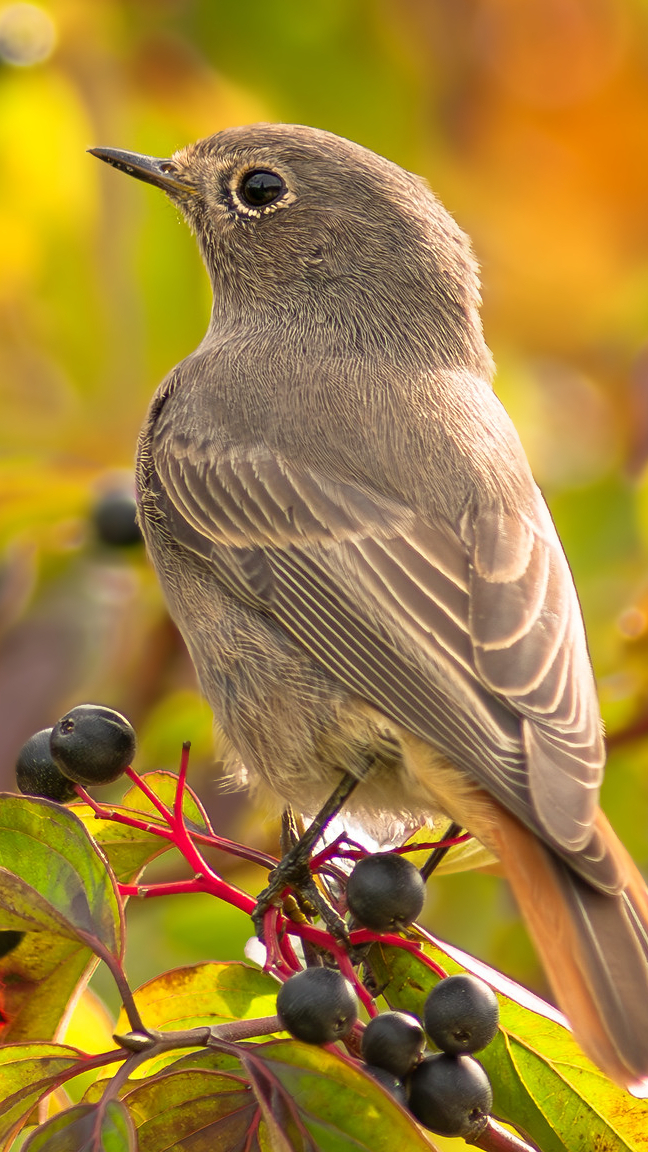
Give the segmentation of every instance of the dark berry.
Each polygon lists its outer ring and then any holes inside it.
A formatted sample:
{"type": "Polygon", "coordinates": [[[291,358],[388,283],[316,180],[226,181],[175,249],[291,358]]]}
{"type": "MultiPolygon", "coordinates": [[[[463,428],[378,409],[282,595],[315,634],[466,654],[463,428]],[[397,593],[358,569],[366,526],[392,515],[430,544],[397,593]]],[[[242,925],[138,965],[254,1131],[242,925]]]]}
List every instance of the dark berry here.
{"type": "Polygon", "coordinates": [[[400,1079],[388,1071],[381,1067],[369,1064],[364,1065],[364,1071],[385,1088],[395,1100],[404,1107],[407,1107],[407,1094],[404,1086],[400,1079]]]}
{"type": "Polygon", "coordinates": [[[135,545],[142,542],[142,534],[137,521],[137,505],[133,495],[122,489],[105,492],[97,501],[92,511],[92,521],[99,540],[106,545],[118,547],[135,545]]]}
{"type": "Polygon", "coordinates": [[[413,1016],[399,1012],[385,1012],[370,1020],[363,1033],[361,1045],[363,1059],[369,1064],[381,1067],[400,1079],[406,1077],[422,1056],[425,1046],[425,1033],[419,1021],[413,1016]]]}
{"type": "Polygon", "coordinates": [[[460,1136],[466,1139],[476,1137],[486,1125],[493,1103],[492,1089],[487,1074],[479,1063],[470,1056],[449,1056],[443,1052],[425,1057],[412,1072],[409,1084],[409,1108],[419,1122],[436,1134],[451,1137],[460,1136]]]}
{"type": "Polygon", "coordinates": [[[347,881],[347,901],[350,912],[360,924],[373,931],[382,932],[397,930],[412,923],[422,911],[425,897],[425,883],[418,869],[403,856],[393,853],[377,853],[361,859],[355,866],[347,881]]]}
{"type": "Polygon", "coordinates": [[[19,791],[26,795],[45,798],[63,804],[77,796],[74,783],[64,775],[54,761],[50,748],[50,735],[54,729],[48,728],[37,732],[28,739],[20,750],[16,763],[16,780],[19,791]]]}
{"type": "Polygon", "coordinates": [[[357,1000],[351,983],[336,970],[319,967],[305,969],[289,978],[282,986],[277,997],[277,1012],[286,1030],[298,1039],[313,1044],[322,1044],[340,1039],[350,1031],[357,1017],[357,1000]]]}
{"type": "Polygon", "coordinates": [[[440,1049],[451,1055],[476,1052],[487,1046],[498,1032],[499,1008],[496,995],[488,985],[473,975],[465,974],[448,977],[440,981],[427,996],[424,1009],[424,1026],[429,1037],[440,1049]]]}
{"type": "Polygon", "coordinates": [[[126,718],[112,709],[98,705],[86,704],[73,708],[55,724],[50,737],[50,748],[53,759],[64,775],[78,783],[89,786],[109,783],[117,779],[130,764],[135,754],[136,742],[134,730],[126,718]]]}

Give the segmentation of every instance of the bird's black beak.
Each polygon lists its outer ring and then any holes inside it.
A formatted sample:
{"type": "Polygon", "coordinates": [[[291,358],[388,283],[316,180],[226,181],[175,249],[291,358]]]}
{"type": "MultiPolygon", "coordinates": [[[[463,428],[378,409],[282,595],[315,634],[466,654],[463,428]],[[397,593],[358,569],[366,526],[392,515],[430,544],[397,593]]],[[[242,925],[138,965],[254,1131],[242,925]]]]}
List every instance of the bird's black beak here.
{"type": "Polygon", "coordinates": [[[111,148],[98,147],[89,149],[90,153],[116,168],[138,179],[160,188],[171,195],[181,193],[188,195],[197,195],[197,190],[184,175],[181,166],[171,159],[162,159],[111,148]]]}

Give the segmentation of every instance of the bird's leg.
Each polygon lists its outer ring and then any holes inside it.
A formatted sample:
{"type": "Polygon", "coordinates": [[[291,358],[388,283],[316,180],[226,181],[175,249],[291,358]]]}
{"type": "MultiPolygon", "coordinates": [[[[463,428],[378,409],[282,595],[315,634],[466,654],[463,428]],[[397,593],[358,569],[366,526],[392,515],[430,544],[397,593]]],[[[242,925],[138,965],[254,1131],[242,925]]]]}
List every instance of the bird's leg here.
{"type": "MultiPolygon", "coordinates": [[[[280,841],[282,860],[296,846],[300,837],[300,831],[296,815],[292,807],[288,806],[282,811],[280,841]]],[[[293,919],[296,910],[308,918],[316,914],[317,909],[313,907],[312,894],[304,898],[300,892],[297,896],[293,893],[283,898],[283,913],[293,919]]],[[[323,962],[321,952],[307,940],[301,939],[301,945],[307,967],[321,966],[323,962]]]]}
{"type": "MultiPolygon", "coordinates": [[[[420,869],[420,873],[423,879],[427,881],[432,873],[437,867],[450,849],[450,845],[446,845],[435,848],[430,854],[428,858],[420,869]]],[[[444,840],[451,840],[455,839],[461,835],[462,830],[461,826],[452,821],[446,831],[444,836],[444,840]]]]}
{"type": "Polygon", "coordinates": [[[268,886],[260,893],[252,918],[258,935],[261,935],[264,914],[271,906],[281,904],[284,890],[289,887],[296,892],[300,903],[310,907],[311,912],[318,912],[333,935],[342,942],[346,942],[348,934],[345,922],[322,893],[315,882],[310,869],[310,856],[313,848],[330,822],[339,812],[360,781],[357,776],[345,771],[339,783],[304,833],[298,839],[294,817],[289,810],[285,814],[282,823],[282,847],[285,853],[276,868],[270,873],[268,886]]]}
{"type": "Polygon", "coordinates": [[[289,804],[282,812],[281,822],[280,843],[282,859],[286,856],[291,849],[296,845],[299,840],[299,829],[296,816],[292,807],[289,804]]]}

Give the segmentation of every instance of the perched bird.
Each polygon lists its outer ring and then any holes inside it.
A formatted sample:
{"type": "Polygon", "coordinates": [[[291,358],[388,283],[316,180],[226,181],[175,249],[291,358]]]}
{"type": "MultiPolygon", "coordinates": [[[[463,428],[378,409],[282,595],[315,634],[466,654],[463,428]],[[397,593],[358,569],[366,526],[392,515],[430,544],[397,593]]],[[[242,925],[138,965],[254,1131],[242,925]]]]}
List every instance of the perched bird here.
{"type": "Polygon", "coordinates": [[[105,148],[92,149],[96,157],[167,192],[195,233],[214,288],[210,325],[201,345],[169,373],[154,396],[139,442],[137,473],[141,526],[173,617],[182,631],[214,713],[248,772],[300,811],[314,812],[345,771],[364,777],[350,801],[366,821],[392,817],[421,822],[440,811],[470,831],[503,865],[558,1000],[585,1051],[609,1076],[639,1092],[648,1089],[648,899],[645,884],[597,804],[604,754],[596,692],[577,596],[563,550],[514,428],[491,388],[492,362],[481,331],[478,274],[467,239],[421,179],[352,142],[308,127],[262,124],[222,131],[163,160],[105,148]]]}

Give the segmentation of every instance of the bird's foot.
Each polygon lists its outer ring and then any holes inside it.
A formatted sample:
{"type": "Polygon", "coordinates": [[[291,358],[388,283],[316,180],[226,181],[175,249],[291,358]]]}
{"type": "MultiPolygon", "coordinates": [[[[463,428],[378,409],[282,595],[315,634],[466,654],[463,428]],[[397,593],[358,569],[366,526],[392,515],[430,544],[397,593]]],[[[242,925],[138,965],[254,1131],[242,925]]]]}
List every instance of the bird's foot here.
{"type": "Polygon", "coordinates": [[[310,858],[312,850],[329,823],[338,813],[359,782],[357,777],[345,772],[336,788],[305,832],[298,839],[294,818],[288,809],[284,814],[282,840],[284,855],[275,869],[270,873],[268,886],[261,892],[252,916],[257,936],[262,939],[264,916],[271,907],[280,907],[288,917],[294,920],[300,916],[306,919],[320,916],[336,941],[348,948],[348,929],[344,920],[315,882],[310,866],[310,858]],[[289,893],[293,894],[292,908],[285,900],[289,893]]]}
{"type": "Polygon", "coordinates": [[[348,929],[344,920],[318,886],[310,870],[309,857],[310,846],[306,845],[306,857],[302,839],[292,846],[269,876],[269,885],[260,893],[252,916],[257,936],[262,937],[264,916],[271,907],[279,907],[289,919],[297,922],[321,918],[336,942],[347,949],[349,941],[348,929]]]}

